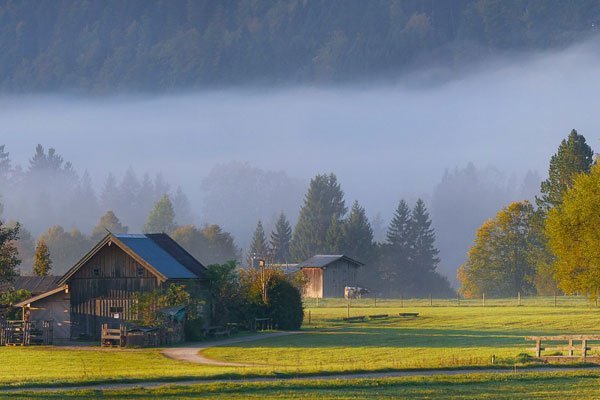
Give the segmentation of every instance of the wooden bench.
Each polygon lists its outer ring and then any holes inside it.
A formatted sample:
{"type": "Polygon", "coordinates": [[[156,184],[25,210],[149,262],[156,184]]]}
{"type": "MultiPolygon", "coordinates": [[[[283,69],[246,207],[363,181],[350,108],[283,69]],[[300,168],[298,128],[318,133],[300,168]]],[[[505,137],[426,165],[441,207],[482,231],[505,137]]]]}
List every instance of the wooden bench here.
{"type": "Polygon", "coordinates": [[[399,313],[399,317],[418,317],[419,315],[419,313],[399,313]]]}
{"type": "Polygon", "coordinates": [[[231,331],[228,327],[222,326],[211,326],[211,327],[204,328],[203,333],[205,337],[229,336],[230,336],[231,332],[231,331]]]}
{"type": "Polygon", "coordinates": [[[344,318],[342,319],[346,322],[361,322],[365,321],[366,317],[367,316],[353,316],[355,317],[350,317],[344,318]]]}
{"type": "Polygon", "coordinates": [[[387,318],[390,316],[387,314],[379,314],[375,315],[369,315],[369,318],[372,319],[380,319],[387,318]]]}
{"type": "Polygon", "coordinates": [[[543,351],[568,352],[568,356],[560,355],[552,355],[544,356],[543,358],[579,358],[584,359],[588,357],[588,351],[595,350],[595,351],[600,350],[600,346],[589,346],[588,341],[600,341],[600,335],[562,335],[560,336],[531,336],[525,337],[525,340],[535,342],[535,347],[531,349],[535,352],[535,357],[542,358],[542,353],[543,351]],[[544,347],[542,342],[568,342],[565,344],[556,344],[550,347],[544,347]],[[575,352],[579,352],[580,356],[575,356],[575,352]],[[581,342],[578,344],[574,343],[576,342],[581,342]]]}

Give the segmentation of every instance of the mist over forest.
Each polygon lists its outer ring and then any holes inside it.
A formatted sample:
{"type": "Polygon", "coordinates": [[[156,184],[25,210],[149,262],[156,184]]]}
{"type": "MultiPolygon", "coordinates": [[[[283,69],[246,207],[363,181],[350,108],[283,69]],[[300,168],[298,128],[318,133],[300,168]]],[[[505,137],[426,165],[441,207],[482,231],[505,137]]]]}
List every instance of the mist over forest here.
{"type": "Polygon", "coordinates": [[[232,235],[244,254],[259,218],[269,232],[282,210],[294,225],[310,179],[318,173],[336,173],[348,205],[357,199],[367,210],[376,239],[381,241],[399,199],[424,199],[431,213],[441,260],[439,270],[453,282],[478,226],[509,201],[533,199],[547,170],[547,162],[559,142],[574,127],[595,143],[600,122],[594,118],[600,84],[596,71],[600,40],[587,30],[544,47],[531,40],[526,55],[522,46],[498,45],[503,51],[488,50],[471,65],[467,62],[453,65],[451,75],[440,63],[423,61],[417,68],[404,68],[390,77],[358,80],[295,81],[282,79],[285,84],[236,85],[196,89],[170,87],[167,91],[102,90],[102,94],[62,89],[64,81],[46,91],[41,84],[26,90],[4,90],[0,98],[0,141],[22,178],[16,186],[0,186],[3,220],[18,220],[36,237],[55,224],[89,234],[101,215],[111,208],[131,232],[140,231],[153,203],[167,192],[173,200],[178,224],[217,224],[232,235]],[[52,176],[27,174],[38,143],[47,151],[51,147],[72,167],[52,176]],[[133,197],[147,199],[143,205],[132,201],[133,197]]]}

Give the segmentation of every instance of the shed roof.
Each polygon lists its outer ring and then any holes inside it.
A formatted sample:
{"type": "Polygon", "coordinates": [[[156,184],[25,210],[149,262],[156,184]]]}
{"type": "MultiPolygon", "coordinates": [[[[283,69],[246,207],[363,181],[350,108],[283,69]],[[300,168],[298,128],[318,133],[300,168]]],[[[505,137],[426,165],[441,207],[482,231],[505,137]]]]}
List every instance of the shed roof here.
{"type": "Polygon", "coordinates": [[[55,288],[58,287],[58,282],[61,276],[47,276],[43,277],[37,276],[17,276],[13,282],[0,285],[0,292],[11,289],[18,290],[26,290],[30,292],[34,295],[46,292],[55,288]]]}
{"type": "Polygon", "coordinates": [[[357,266],[365,265],[363,263],[344,255],[315,255],[309,259],[297,265],[297,268],[322,268],[327,266],[339,260],[343,259],[348,262],[357,266]]]}

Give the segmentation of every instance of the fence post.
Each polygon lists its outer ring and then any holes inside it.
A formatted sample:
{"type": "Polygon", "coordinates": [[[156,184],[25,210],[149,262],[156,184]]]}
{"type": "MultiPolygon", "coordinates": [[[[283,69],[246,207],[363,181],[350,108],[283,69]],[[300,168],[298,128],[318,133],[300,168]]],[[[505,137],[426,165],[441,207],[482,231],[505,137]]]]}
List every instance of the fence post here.
{"type": "Polygon", "coordinates": [[[554,296],[554,307],[558,306],[557,305],[557,295],[555,291],[554,296]]]}
{"type": "Polygon", "coordinates": [[[516,305],[520,306],[521,304],[521,294],[519,290],[518,295],[518,304],[516,305]]]}
{"type": "Polygon", "coordinates": [[[485,293],[482,293],[482,306],[485,307],[485,293]]]}
{"type": "Polygon", "coordinates": [[[401,302],[401,308],[403,308],[403,297],[401,294],[400,298],[401,302]]]}
{"type": "Polygon", "coordinates": [[[429,297],[430,303],[430,308],[432,305],[432,296],[430,293],[429,297]]]}
{"type": "Polygon", "coordinates": [[[377,305],[377,298],[375,295],[374,300],[374,306],[376,309],[377,305]]]}

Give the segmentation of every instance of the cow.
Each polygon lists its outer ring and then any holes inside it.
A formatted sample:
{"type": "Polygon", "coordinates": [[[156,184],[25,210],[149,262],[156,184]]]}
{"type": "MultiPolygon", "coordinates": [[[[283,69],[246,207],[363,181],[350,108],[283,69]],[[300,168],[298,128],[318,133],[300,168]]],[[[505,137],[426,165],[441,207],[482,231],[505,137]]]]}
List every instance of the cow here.
{"type": "Polygon", "coordinates": [[[345,287],[344,292],[344,297],[346,300],[353,299],[361,299],[363,295],[369,294],[369,290],[365,288],[357,287],[345,287]]]}

